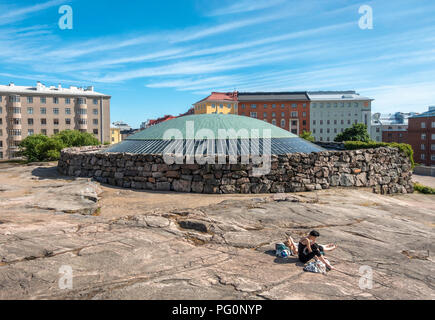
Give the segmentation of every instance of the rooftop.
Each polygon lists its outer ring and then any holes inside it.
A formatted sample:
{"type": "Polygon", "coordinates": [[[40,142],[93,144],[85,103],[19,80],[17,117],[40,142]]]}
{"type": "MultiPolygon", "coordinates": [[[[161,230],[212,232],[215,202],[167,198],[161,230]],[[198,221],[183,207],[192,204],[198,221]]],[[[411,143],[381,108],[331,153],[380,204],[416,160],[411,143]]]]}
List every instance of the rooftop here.
{"type": "Polygon", "coordinates": [[[435,106],[429,106],[427,111],[423,113],[414,115],[408,118],[412,118],[429,117],[435,117],[435,106]]]}
{"type": "Polygon", "coordinates": [[[68,87],[70,88],[63,88],[60,83],[58,86],[46,86],[40,82],[37,82],[36,86],[32,87],[28,86],[17,86],[12,82],[8,85],[0,85],[0,93],[20,94],[27,95],[61,95],[76,96],[80,96],[87,97],[85,96],[96,97],[110,97],[110,96],[94,91],[94,86],[89,86],[84,88],[73,86],[68,87]]]}
{"type": "Polygon", "coordinates": [[[307,92],[240,92],[238,95],[238,100],[241,101],[287,101],[291,100],[296,101],[309,101],[309,96],[308,98],[307,92]]]}
{"type": "Polygon", "coordinates": [[[350,91],[316,91],[308,92],[308,95],[311,101],[323,101],[327,100],[336,101],[346,101],[350,100],[357,101],[373,101],[374,99],[368,97],[362,96],[354,91],[348,90],[350,91]]]}
{"type": "Polygon", "coordinates": [[[230,102],[233,101],[237,101],[237,92],[225,92],[227,93],[219,92],[212,92],[209,96],[195,103],[196,104],[200,103],[204,101],[226,101],[230,102]]]}

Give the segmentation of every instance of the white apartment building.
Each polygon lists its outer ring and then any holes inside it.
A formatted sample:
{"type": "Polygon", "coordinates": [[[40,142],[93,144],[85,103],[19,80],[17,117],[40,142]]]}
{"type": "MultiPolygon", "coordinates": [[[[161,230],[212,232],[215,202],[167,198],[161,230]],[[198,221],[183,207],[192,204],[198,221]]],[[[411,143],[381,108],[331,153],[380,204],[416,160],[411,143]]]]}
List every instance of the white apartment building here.
{"type": "Polygon", "coordinates": [[[316,141],[328,142],[329,141],[334,141],[336,135],[342,132],[347,128],[352,127],[353,124],[362,123],[368,126],[369,135],[371,131],[371,103],[374,99],[362,96],[354,91],[318,91],[316,92],[307,92],[310,99],[310,130],[316,141]]]}
{"type": "Polygon", "coordinates": [[[102,142],[110,142],[110,96],[94,91],[94,87],[80,88],[72,86],[64,89],[61,85],[47,87],[39,82],[34,86],[17,86],[12,83],[8,85],[0,85],[0,160],[15,159],[18,154],[20,142],[28,136],[39,134],[50,136],[64,130],[78,130],[91,133],[102,142]]]}

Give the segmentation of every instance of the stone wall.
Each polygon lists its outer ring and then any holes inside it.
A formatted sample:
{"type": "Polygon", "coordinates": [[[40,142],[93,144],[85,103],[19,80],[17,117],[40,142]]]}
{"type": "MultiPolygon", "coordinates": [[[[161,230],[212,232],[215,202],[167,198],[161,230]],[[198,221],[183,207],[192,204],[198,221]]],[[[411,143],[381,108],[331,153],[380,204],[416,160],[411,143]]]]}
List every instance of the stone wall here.
{"type": "Polygon", "coordinates": [[[253,164],[176,164],[168,165],[164,163],[162,155],[146,155],[119,153],[99,153],[102,147],[86,147],[82,148],[72,148],[63,150],[58,165],[59,171],[64,175],[93,178],[102,183],[128,188],[168,191],[207,193],[272,193],[320,190],[332,187],[371,187],[375,193],[389,194],[413,192],[411,165],[408,157],[395,148],[384,148],[344,151],[327,151],[309,154],[297,153],[285,155],[272,156],[270,173],[259,178],[252,174],[253,164]]]}

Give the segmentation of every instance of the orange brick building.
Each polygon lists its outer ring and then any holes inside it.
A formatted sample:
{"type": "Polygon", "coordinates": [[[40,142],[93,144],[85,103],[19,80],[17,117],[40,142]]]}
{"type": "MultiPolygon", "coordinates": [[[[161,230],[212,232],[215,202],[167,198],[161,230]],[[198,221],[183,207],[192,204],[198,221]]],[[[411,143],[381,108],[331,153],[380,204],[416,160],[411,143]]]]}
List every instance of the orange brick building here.
{"type": "Polygon", "coordinates": [[[306,92],[254,92],[252,93],[238,93],[238,114],[255,118],[266,121],[291,132],[298,135],[305,131],[310,131],[310,100],[306,92]]]}

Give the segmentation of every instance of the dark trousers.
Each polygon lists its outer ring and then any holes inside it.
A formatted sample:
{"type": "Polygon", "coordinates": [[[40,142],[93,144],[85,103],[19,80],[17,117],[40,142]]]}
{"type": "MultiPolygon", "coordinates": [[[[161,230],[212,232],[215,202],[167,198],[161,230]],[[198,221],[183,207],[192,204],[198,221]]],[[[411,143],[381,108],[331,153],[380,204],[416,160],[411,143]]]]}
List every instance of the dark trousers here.
{"type": "Polygon", "coordinates": [[[299,249],[299,254],[298,256],[300,261],[304,263],[308,262],[316,256],[319,257],[323,254],[323,247],[318,245],[319,244],[315,243],[311,245],[312,252],[304,252],[306,247],[304,249],[300,250],[299,249]]]}

